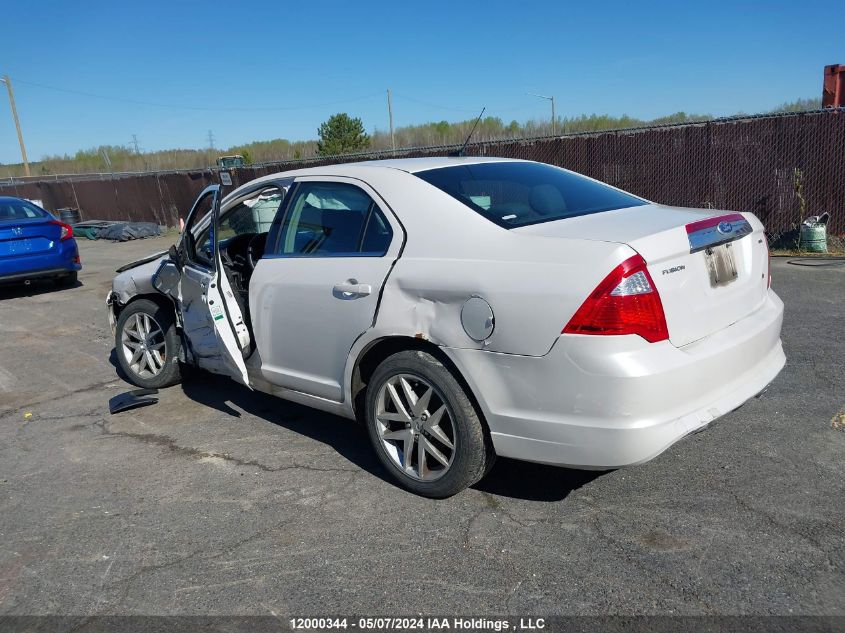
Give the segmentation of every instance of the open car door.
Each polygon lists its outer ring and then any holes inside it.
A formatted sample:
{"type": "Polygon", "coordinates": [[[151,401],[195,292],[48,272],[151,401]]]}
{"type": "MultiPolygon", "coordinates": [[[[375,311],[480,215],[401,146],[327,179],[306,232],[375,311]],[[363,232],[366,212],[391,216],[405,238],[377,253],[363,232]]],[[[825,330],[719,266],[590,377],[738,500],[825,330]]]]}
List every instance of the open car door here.
{"type": "Polygon", "coordinates": [[[191,210],[181,237],[152,279],[154,287],[175,300],[180,314],[184,336],[190,352],[198,366],[211,372],[226,375],[245,385],[250,386],[244,357],[251,347],[250,334],[222,263],[219,243],[220,185],[211,185],[202,192],[191,210]]]}

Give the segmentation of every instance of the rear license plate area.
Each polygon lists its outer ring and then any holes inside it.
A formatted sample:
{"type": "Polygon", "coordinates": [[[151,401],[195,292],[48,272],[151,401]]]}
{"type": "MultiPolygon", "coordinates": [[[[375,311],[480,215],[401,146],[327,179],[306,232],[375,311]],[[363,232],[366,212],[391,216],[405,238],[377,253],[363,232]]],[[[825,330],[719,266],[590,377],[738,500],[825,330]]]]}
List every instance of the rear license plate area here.
{"type": "Polygon", "coordinates": [[[708,272],[711,287],[725,286],[736,280],[738,276],[737,269],[731,242],[717,246],[707,248],[703,251],[708,272]]]}

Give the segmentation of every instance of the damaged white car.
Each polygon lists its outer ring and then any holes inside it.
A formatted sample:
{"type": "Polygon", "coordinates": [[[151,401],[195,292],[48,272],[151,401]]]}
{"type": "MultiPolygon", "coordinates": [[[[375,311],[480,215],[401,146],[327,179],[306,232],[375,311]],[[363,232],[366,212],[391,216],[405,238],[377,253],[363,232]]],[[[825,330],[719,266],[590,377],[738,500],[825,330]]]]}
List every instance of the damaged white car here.
{"type": "Polygon", "coordinates": [[[786,363],[780,340],[783,304],[770,287],[768,250],[761,223],[751,214],[664,207],[566,170],[528,161],[480,158],[425,158],[325,166],[274,174],[243,185],[221,200],[218,185],[205,189],[190,212],[179,242],[167,253],[127,267],[116,277],[108,301],[119,362],[129,379],[143,387],[161,387],[178,382],[182,363],[229,376],[249,387],[363,422],[380,461],[403,486],[434,498],[453,494],[483,478],[497,455],[576,468],[609,469],[643,462],[764,390],[786,363]]]}

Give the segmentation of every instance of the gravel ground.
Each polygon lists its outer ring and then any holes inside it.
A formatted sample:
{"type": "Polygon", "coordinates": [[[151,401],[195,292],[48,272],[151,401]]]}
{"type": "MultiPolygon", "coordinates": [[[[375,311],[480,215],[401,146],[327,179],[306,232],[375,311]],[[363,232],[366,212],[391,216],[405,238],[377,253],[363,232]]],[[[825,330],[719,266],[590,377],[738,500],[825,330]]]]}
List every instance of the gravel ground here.
{"type": "Polygon", "coordinates": [[[117,265],[170,245],[166,237],[125,244],[80,242],[84,266],[78,287],[56,290],[51,284],[0,290],[0,614],[247,614],[268,615],[387,614],[790,614],[845,615],[845,452],[845,266],[799,267],[773,261],[774,286],[787,305],[783,339],[789,364],[766,393],[643,466],[606,473],[589,473],[502,460],[484,482],[446,501],[433,501],[411,495],[390,483],[371,451],[364,433],[351,422],[244,389],[230,381],[199,373],[183,385],[163,391],[158,405],[110,417],[106,401],[128,387],[117,375],[103,303],[117,265]]]}

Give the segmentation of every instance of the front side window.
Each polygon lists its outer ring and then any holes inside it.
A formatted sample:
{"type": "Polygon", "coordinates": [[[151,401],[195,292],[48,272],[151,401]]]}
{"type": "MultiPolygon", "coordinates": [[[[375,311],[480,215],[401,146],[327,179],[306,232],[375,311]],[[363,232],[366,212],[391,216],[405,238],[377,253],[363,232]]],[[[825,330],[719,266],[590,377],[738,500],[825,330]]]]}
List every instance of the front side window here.
{"type": "Polygon", "coordinates": [[[455,198],[487,219],[505,228],[510,228],[647,204],[641,199],[580,175],[541,163],[505,161],[460,165],[421,171],[415,175],[455,198]]]}
{"type": "MultiPolygon", "coordinates": [[[[233,207],[222,212],[217,229],[217,238],[223,248],[237,236],[251,236],[268,232],[283,200],[286,189],[272,186],[253,193],[233,207]]],[[[213,267],[214,237],[211,224],[212,196],[207,194],[200,202],[187,228],[192,237],[188,255],[193,260],[209,267],[213,267]]]]}
{"type": "Polygon", "coordinates": [[[328,182],[305,182],[299,184],[288,207],[275,250],[275,255],[302,257],[322,257],[363,255],[380,256],[385,254],[392,238],[391,226],[370,196],[357,186],[344,183],[328,182]]]}
{"type": "MultiPolygon", "coordinates": [[[[221,213],[219,224],[217,238],[221,244],[225,244],[228,240],[243,235],[253,235],[261,233],[267,233],[280,206],[284,197],[284,191],[275,187],[270,187],[255,193],[230,209],[221,213]]],[[[209,222],[199,235],[197,242],[204,245],[203,250],[207,252],[212,252],[213,246],[211,239],[209,222]]]]}

